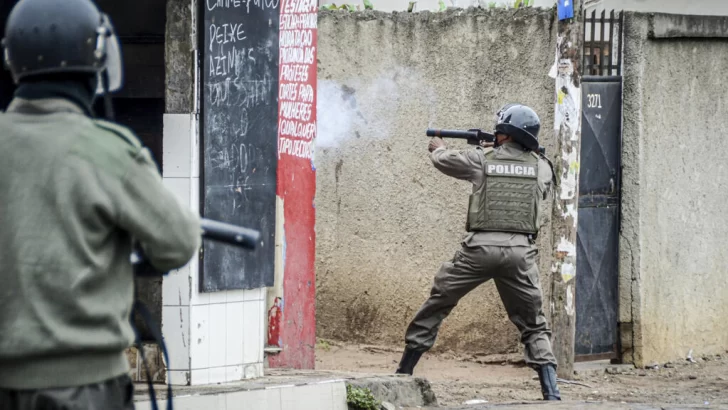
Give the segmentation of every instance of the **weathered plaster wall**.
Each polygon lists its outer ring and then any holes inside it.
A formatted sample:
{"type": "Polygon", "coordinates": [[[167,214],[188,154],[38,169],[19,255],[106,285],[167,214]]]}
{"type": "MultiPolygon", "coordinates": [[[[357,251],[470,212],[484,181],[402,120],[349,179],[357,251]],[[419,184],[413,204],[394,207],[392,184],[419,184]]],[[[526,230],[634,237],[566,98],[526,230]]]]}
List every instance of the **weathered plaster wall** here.
{"type": "Polygon", "coordinates": [[[680,14],[703,15],[728,15],[728,3],[723,0],[695,0],[691,1],[679,0],[585,0],[585,8],[589,11],[596,9],[599,13],[603,10],[617,10],[615,11],[624,10],[640,12],[656,12],[680,14]]]}
{"type": "MultiPolygon", "coordinates": [[[[685,14],[698,15],[728,15],[728,3],[723,0],[694,0],[690,1],[680,0],[584,0],[584,8],[589,12],[595,10],[599,13],[603,10],[609,11],[614,10],[618,12],[619,10],[646,12],[655,12],[685,14]]],[[[533,7],[554,7],[556,4],[556,0],[532,0],[533,7]]]]}
{"type": "Polygon", "coordinates": [[[726,32],[719,27],[728,27],[728,19],[705,19],[696,17],[686,23],[684,18],[664,15],[628,14],[625,23],[625,109],[623,155],[624,169],[621,279],[622,307],[621,317],[628,354],[633,353],[635,362],[642,364],[684,358],[692,348],[696,355],[724,352],[728,347],[728,333],[724,324],[728,314],[728,254],[725,212],[728,201],[728,169],[724,157],[728,144],[725,138],[728,128],[724,119],[728,117],[728,39],[716,37],[726,32]],[[634,352],[628,348],[633,341],[634,352]]]}
{"type": "Polygon", "coordinates": [[[166,77],[166,114],[172,114],[187,113],[192,112],[195,106],[194,99],[194,72],[195,68],[194,57],[194,51],[196,47],[194,43],[197,39],[194,29],[196,22],[196,2],[188,0],[167,0],[167,11],[165,45],[166,77]]]}
{"type": "MultiPolygon", "coordinates": [[[[441,13],[321,12],[319,23],[319,132],[315,162],[317,169],[317,337],[372,343],[402,344],[406,325],[429,294],[433,278],[441,263],[453,256],[463,235],[469,184],[445,176],[434,169],[428,157],[425,130],[429,126],[437,128],[492,128],[496,109],[507,102],[518,101],[534,106],[543,121],[542,140],[552,158],[555,151],[553,126],[554,82],[547,74],[554,63],[554,24],[551,12],[532,9],[515,11],[468,9],[441,13]]],[[[436,348],[492,353],[518,351],[518,334],[508,319],[492,282],[469,294],[443,324],[436,348]]],[[[549,219],[540,238],[542,283],[548,300],[552,246],[549,219]]],[[[543,211],[547,219],[552,214],[550,208],[543,211]]]]}
{"type": "MultiPolygon", "coordinates": [[[[446,7],[453,7],[466,8],[471,6],[476,7],[489,8],[493,2],[498,7],[513,7],[515,0],[445,0],[446,7]]],[[[396,11],[406,11],[409,6],[410,0],[378,0],[372,2],[375,10],[387,12],[396,11]]],[[[414,11],[437,11],[440,9],[439,0],[417,0],[414,11]]],[[[534,6],[539,7],[545,7],[549,8],[555,5],[555,0],[536,0],[534,6]]],[[[329,4],[333,2],[327,0],[319,0],[319,5],[329,4]]],[[[352,2],[348,4],[358,4],[363,8],[361,2],[352,2]]]]}

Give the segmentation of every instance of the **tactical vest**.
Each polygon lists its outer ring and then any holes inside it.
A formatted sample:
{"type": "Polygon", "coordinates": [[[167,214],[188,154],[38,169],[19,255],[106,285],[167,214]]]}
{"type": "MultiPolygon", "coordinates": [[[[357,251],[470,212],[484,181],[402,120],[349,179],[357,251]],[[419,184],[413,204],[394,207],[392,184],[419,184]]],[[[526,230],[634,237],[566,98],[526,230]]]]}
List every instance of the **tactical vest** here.
{"type": "Polygon", "coordinates": [[[466,230],[471,231],[488,231],[522,233],[535,235],[539,232],[540,221],[538,181],[539,157],[534,153],[530,153],[519,159],[504,160],[495,158],[495,153],[491,151],[483,154],[485,175],[483,184],[470,196],[466,230]]]}

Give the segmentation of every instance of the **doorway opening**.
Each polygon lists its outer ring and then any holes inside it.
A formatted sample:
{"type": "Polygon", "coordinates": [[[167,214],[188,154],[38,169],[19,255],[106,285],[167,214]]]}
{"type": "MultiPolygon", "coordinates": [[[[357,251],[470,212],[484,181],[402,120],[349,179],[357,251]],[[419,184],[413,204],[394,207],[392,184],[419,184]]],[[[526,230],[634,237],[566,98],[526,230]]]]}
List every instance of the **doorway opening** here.
{"type": "Polygon", "coordinates": [[[622,80],[621,73],[623,12],[616,17],[613,10],[607,18],[604,10],[599,18],[594,10],[590,16],[585,12],[582,90],[582,133],[578,207],[576,301],[575,361],[611,360],[618,363],[621,359],[619,328],[619,240],[621,209],[621,149],[622,127],[622,80]]]}

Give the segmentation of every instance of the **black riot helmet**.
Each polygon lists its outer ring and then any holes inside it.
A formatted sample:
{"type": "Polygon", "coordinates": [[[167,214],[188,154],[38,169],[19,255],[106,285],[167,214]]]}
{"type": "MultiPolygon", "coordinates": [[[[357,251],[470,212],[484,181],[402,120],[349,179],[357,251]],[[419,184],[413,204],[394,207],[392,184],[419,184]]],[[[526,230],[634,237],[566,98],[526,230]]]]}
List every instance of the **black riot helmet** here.
{"type": "Polygon", "coordinates": [[[495,128],[495,134],[504,134],[509,136],[514,140],[529,150],[536,151],[539,149],[538,136],[540,129],[540,120],[537,114],[531,108],[521,104],[512,103],[504,106],[497,113],[497,120],[495,128]]]}
{"type": "Polygon", "coordinates": [[[108,16],[100,12],[91,0],[20,0],[13,8],[7,20],[5,36],[2,42],[5,66],[9,69],[16,84],[27,78],[39,78],[61,74],[87,74],[98,78],[97,95],[105,95],[121,88],[123,72],[119,42],[108,16]]]}

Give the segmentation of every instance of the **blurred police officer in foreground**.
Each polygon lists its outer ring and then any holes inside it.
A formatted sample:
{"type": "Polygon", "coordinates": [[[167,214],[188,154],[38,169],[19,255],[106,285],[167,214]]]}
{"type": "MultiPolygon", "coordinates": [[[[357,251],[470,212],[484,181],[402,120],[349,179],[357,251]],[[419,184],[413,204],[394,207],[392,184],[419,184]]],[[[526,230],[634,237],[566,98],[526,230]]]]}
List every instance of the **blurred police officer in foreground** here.
{"type": "Polygon", "coordinates": [[[0,409],[133,409],[133,385],[127,374],[129,368],[124,352],[135,340],[130,321],[134,281],[130,256],[134,242],[139,244],[151,265],[162,273],[185,265],[198,250],[200,239],[199,217],[183,207],[165,187],[149,152],[129,129],[95,118],[92,108],[96,95],[105,98],[110,113],[109,93],[121,88],[122,68],[119,45],[110,21],[90,0],[21,0],[10,13],[3,42],[4,60],[18,87],[6,113],[0,113],[0,336],[0,409]]]}
{"type": "Polygon", "coordinates": [[[521,333],[521,340],[525,345],[525,361],[539,373],[544,400],[560,400],[560,394],[556,384],[556,362],[550,342],[551,331],[542,310],[542,299],[537,262],[538,249],[534,242],[540,226],[540,205],[546,198],[553,181],[553,173],[550,163],[538,153],[539,118],[533,110],[520,104],[508,104],[498,112],[495,147],[482,147],[461,151],[448,149],[441,138],[433,138],[430,143],[431,160],[436,168],[446,175],[473,183],[473,193],[470,197],[466,228],[469,233],[451,261],[443,263],[435,278],[430,297],[419,310],[406,332],[406,348],[396,373],[411,374],[422,354],[433,346],[441,323],[464,296],[481,284],[493,279],[509,317],[521,333]]]}

